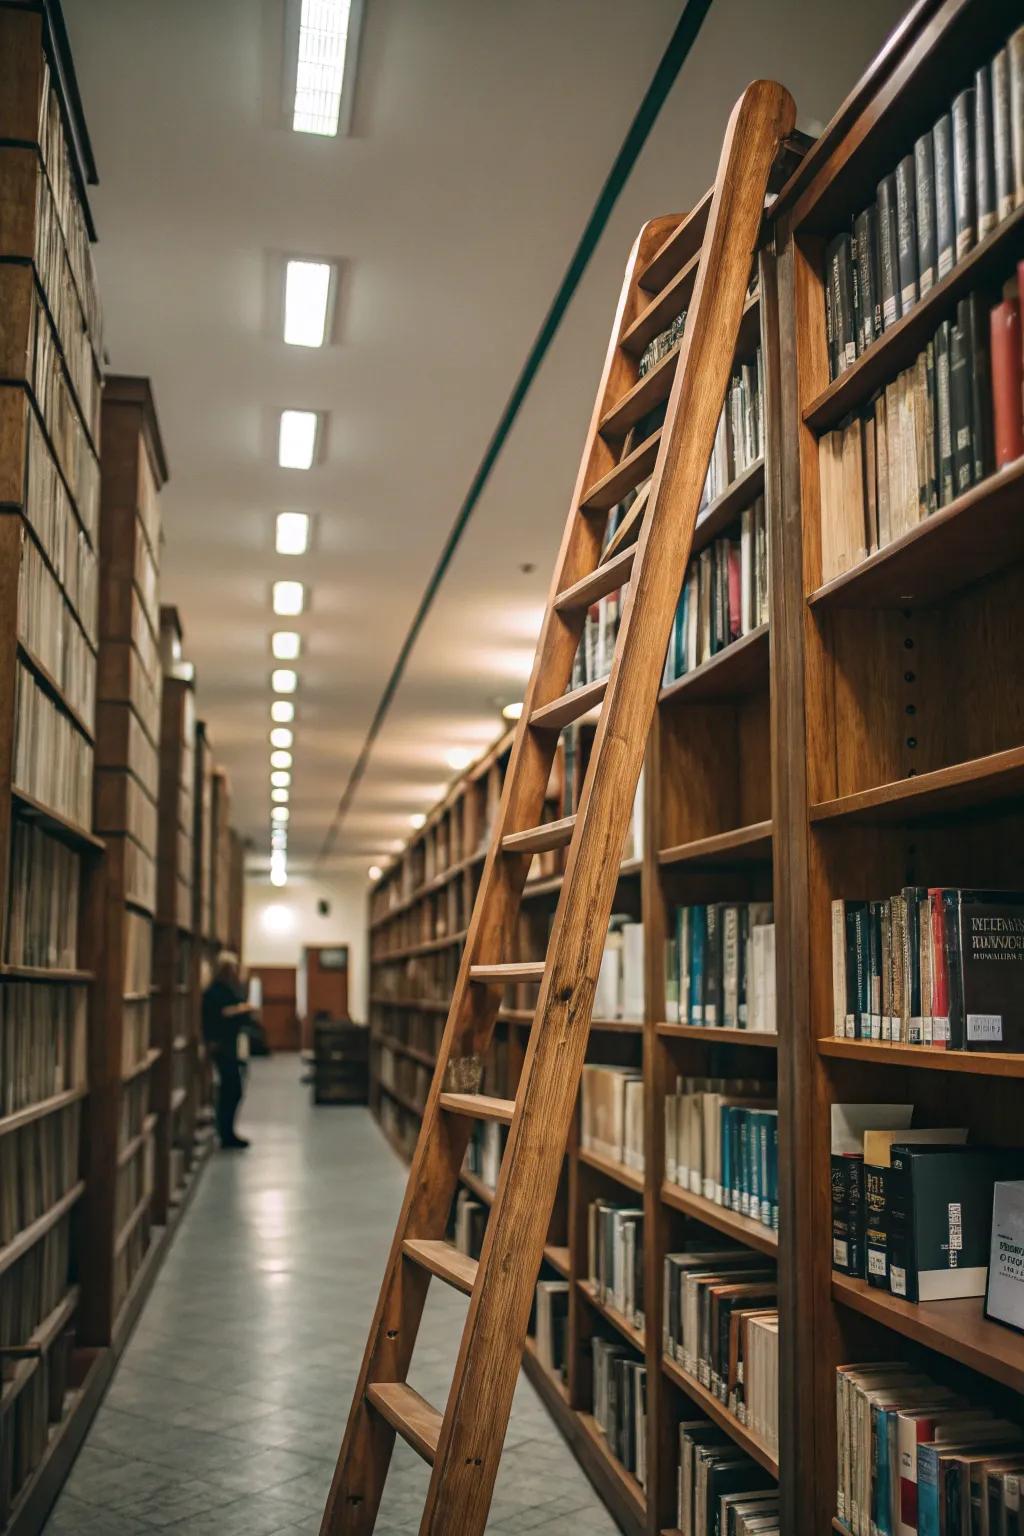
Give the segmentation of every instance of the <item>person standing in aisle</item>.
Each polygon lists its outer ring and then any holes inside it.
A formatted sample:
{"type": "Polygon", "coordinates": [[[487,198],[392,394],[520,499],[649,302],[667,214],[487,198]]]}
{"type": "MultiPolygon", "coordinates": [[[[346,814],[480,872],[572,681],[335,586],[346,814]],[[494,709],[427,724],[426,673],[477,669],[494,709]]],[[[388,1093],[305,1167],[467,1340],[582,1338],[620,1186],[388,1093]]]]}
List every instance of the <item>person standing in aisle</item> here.
{"type": "Polygon", "coordinates": [[[242,1094],[241,1068],[238,1047],[239,1030],[242,1017],[252,1012],[240,983],[238,957],[225,950],[218,957],[214,979],[204,992],[202,999],[202,1020],[203,1036],[217,1073],[216,1122],[221,1147],[225,1149],[243,1149],[249,1146],[248,1140],[237,1135],[233,1124],[242,1094]]]}

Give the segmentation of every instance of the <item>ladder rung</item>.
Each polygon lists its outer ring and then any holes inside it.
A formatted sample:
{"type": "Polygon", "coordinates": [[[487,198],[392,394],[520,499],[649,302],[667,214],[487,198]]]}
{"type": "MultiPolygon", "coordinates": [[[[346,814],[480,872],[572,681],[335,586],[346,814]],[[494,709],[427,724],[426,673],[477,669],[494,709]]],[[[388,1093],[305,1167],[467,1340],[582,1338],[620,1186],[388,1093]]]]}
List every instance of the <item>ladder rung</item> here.
{"type": "Polygon", "coordinates": [[[503,984],[539,982],[544,978],[545,962],[522,962],[476,965],[470,968],[470,978],[473,982],[503,984]]]}
{"type": "Polygon", "coordinates": [[[576,818],[573,814],[564,818],[546,823],[536,827],[505,835],[502,840],[503,851],[515,853],[536,853],[554,850],[565,846],[570,842],[576,818]]]}
{"type": "Polygon", "coordinates": [[[403,1244],[403,1252],[420,1266],[465,1294],[471,1294],[476,1278],[478,1262],[446,1241],[436,1240],[406,1239],[403,1244]]]}
{"type": "Polygon", "coordinates": [[[623,335],[621,345],[624,350],[637,357],[641,356],[649,342],[666,329],[689,305],[694,287],[701,254],[699,249],[652,300],[623,335]]]}
{"type": "Polygon", "coordinates": [[[514,1100],[498,1098],[474,1093],[443,1092],[440,1096],[440,1107],[449,1112],[476,1119],[491,1121],[503,1124],[510,1124],[513,1118],[516,1106],[514,1100]]]}
{"type": "Polygon", "coordinates": [[[636,549],[631,546],[595,568],[593,572],[582,578],[557,596],[554,605],[557,611],[566,612],[587,608],[593,603],[629,581],[636,549]]]}
{"type": "Polygon", "coordinates": [[[405,1383],[374,1383],[367,1388],[366,1397],[371,1406],[399,1433],[422,1458],[432,1464],[435,1457],[442,1424],[442,1414],[405,1383]]]}
{"type": "Polygon", "coordinates": [[[586,492],[580,504],[582,510],[589,511],[609,510],[622,500],[629,491],[635,489],[654,469],[663,430],[659,428],[645,439],[586,492]]]}
{"type": "Polygon", "coordinates": [[[608,685],[608,677],[576,689],[534,710],[530,717],[530,724],[533,728],[558,730],[582,717],[602,702],[608,685]]]}

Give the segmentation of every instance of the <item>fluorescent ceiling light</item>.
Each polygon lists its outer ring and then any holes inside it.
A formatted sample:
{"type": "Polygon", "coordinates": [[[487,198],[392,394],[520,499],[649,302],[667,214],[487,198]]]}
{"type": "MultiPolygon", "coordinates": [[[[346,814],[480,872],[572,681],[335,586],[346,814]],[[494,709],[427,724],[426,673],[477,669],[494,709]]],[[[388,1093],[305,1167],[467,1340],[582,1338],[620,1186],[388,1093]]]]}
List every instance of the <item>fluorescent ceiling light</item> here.
{"type": "Polygon", "coordinates": [[[272,866],[270,872],[270,881],[273,886],[278,887],[284,887],[287,883],[287,874],[285,868],[280,866],[272,866]]]}
{"type": "Polygon", "coordinates": [[[425,824],[427,818],[424,813],[416,813],[410,816],[410,825],[416,830],[421,829],[425,824]]]}
{"type": "Polygon", "coordinates": [[[279,433],[279,467],[307,470],[311,468],[314,461],[318,428],[318,414],[312,411],[288,409],[281,411],[279,433]]]}
{"type": "Polygon", "coordinates": [[[273,700],[270,712],[272,721],[279,723],[287,723],[294,720],[295,712],[295,704],[289,700],[273,700]]]}
{"type": "Polygon", "coordinates": [[[284,341],[291,345],[318,348],[325,343],[333,270],[332,264],[302,260],[288,260],[286,264],[285,289],[284,341]]]}
{"type": "Polygon", "coordinates": [[[287,694],[296,692],[298,680],[297,673],[292,669],[280,668],[272,670],[271,677],[271,685],[274,692],[287,694]]]}
{"type": "Polygon", "coordinates": [[[309,540],[309,517],[306,513],[296,512],[278,513],[276,518],[275,545],[277,553],[285,555],[302,555],[307,551],[309,540]]]}
{"type": "Polygon", "coordinates": [[[338,131],[348,45],[351,0],[302,0],[299,27],[295,97],[292,123],[293,131],[334,137],[338,131]]]}
{"type": "Polygon", "coordinates": [[[298,632],[290,631],[276,631],[271,636],[273,657],[282,660],[294,660],[299,657],[301,649],[301,637],[298,632]]]}
{"type": "Polygon", "coordinates": [[[289,817],[289,811],[287,806],[279,805],[274,805],[271,809],[271,818],[272,822],[284,823],[288,821],[289,817]]]}
{"type": "Polygon", "coordinates": [[[383,872],[380,866],[373,864],[368,868],[368,875],[371,880],[379,880],[383,872]]]}
{"type": "MultiPolygon", "coordinates": [[[[269,737],[271,746],[275,748],[289,748],[293,745],[294,735],[290,728],[278,726],[270,730],[269,737]]],[[[290,764],[285,764],[284,766],[290,766],[290,764]]]]}
{"type": "Polygon", "coordinates": [[[271,801],[278,804],[287,803],[289,799],[290,792],[288,788],[282,787],[273,787],[270,793],[271,801]]]}
{"type": "Polygon", "coordinates": [[[447,758],[448,765],[452,770],[461,771],[468,767],[473,759],[473,754],[469,749],[459,748],[448,753],[447,758]]]}
{"type": "Polygon", "coordinates": [[[522,714],[523,706],[522,700],[505,705],[502,710],[502,715],[506,720],[513,721],[519,720],[522,714]]]}
{"type": "Polygon", "coordinates": [[[290,580],[278,580],[273,583],[272,592],[273,610],[275,614],[291,616],[301,614],[305,604],[305,589],[301,582],[290,580]]]}
{"type": "Polygon", "coordinates": [[[276,788],[281,787],[286,787],[290,784],[291,778],[290,771],[282,770],[271,771],[270,778],[271,785],[276,788]]]}
{"type": "Polygon", "coordinates": [[[271,752],[270,757],[270,761],[272,769],[289,769],[292,765],[292,755],[289,751],[281,750],[276,750],[271,752]]]}

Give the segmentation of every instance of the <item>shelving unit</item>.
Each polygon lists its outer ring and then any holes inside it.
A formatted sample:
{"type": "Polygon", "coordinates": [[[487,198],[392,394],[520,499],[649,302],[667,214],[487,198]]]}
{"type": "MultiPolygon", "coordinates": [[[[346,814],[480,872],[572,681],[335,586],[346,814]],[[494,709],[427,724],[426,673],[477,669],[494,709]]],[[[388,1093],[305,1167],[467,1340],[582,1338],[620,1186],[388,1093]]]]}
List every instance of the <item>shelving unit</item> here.
{"type": "Polygon", "coordinates": [[[1024,1058],[990,1051],[945,1051],[833,1037],[831,901],[891,894],[905,885],[1019,888],[1022,850],[1022,643],[1020,491],[1024,460],[1008,465],[828,582],[822,579],[818,438],[895,379],[972,289],[992,301],[1024,253],[1022,210],[1002,221],[834,381],[829,380],[824,288],[824,247],[875,194],[874,189],[1004,42],[1014,23],[1004,7],[981,0],[917,4],[773,208],[774,248],[765,279],[784,335],[778,484],[783,516],[773,550],[777,603],[776,687],[786,706],[772,742],[776,838],[787,850],[776,876],[776,920],[789,937],[778,953],[778,1014],[792,1022],[791,1049],[785,1053],[789,1198],[796,1212],[787,1315],[801,1320],[805,1347],[790,1354],[783,1380],[782,1422],[800,1422],[800,1533],[836,1528],[835,1367],[856,1360],[903,1360],[1002,1412],[1018,1417],[1022,1378],[1020,1335],[983,1318],[983,1299],[913,1304],[831,1269],[830,1108],[834,1102],[913,1102],[919,1124],[965,1124],[976,1141],[1021,1146],[1020,1089],[1024,1058]]]}

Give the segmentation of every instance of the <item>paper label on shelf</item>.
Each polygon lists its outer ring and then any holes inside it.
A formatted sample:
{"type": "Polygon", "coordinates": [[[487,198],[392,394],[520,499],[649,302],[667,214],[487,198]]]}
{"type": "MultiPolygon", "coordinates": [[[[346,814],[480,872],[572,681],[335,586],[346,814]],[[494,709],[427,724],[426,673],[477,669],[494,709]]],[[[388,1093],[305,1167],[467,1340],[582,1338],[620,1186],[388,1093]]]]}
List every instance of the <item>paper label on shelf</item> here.
{"type": "Polygon", "coordinates": [[[868,1272],[881,1277],[886,1274],[886,1256],[884,1251],[869,1247],[867,1257],[868,1272]]]}
{"type": "Polygon", "coordinates": [[[968,1014],[966,1022],[967,1039],[971,1041],[994,1042],[1002,1042],[1003,1037],[1002,1016],[993,1014],[968,1014]]]}
{"type": "Polygon", "coordinates": [[[849,1246],[847,1240],[835,1238],[833,1240],[833,1264],[845,1270],[848,1265],[849,1259],[849,1246]]]}
{"type": "Polygon", "coordinates": [[[906,1296],[906,1272],[902,1267],[896,1266],[890,1266],[890,1288],[892,1293],[901,1296],[906,1296]]]}

